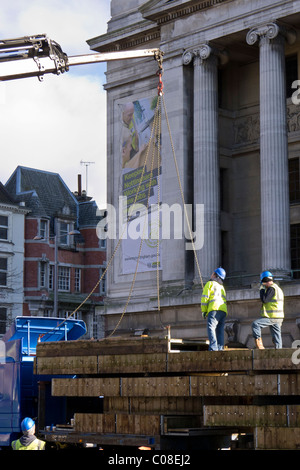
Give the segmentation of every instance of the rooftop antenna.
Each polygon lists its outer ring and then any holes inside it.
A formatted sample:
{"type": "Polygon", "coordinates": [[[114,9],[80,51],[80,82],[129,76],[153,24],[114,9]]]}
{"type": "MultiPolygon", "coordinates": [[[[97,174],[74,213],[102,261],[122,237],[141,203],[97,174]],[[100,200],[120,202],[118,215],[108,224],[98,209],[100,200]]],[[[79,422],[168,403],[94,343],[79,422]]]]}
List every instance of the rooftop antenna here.
{"type": "Polygon", "coordinates": [[[88,195],[88,167],[90,164],[94,164],[96,162],[84,161],[81,160],[80,162],[83,166],[84,164],[86,168],[86,195],[88,195]]]}

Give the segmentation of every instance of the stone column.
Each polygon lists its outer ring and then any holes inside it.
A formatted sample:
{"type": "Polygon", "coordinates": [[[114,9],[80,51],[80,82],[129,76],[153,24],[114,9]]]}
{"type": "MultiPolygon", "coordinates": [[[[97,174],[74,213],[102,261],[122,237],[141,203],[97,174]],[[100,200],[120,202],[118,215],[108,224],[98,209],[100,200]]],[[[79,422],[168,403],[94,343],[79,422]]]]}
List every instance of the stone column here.
{"type": "Polygon", "coordinates": [[[262,242],[262,270],[269,270],[277,276],[286,277],[290,275],[291,264],[290,257],[290,227],[289,204],[288,146],[287,133],[287,118],[285,76],[284,31],[275,23],[270,23],[252,29],[248,32],[246,40],[248,44],[252,45],[259,41],[260,91],[260,166],[261,188],[261,220],[262,242]]]}
{"type": "MultiPolygon", "coordinates": [[[[201,273],[204,281],[208,279],[214,270],[220,263],[220,205],[219,172],[218,131],[218,58],[213,49],[206,43],[190,51],[186,51],[183,56],[183,63],[186,65],[193,61],[194,69],[194,181],[194,214],[196,204],[204,204],[204,246],[197,252],[201,273]]],[[[195,263],[195,284],[199,283],[199,273],[195,263]]]]}

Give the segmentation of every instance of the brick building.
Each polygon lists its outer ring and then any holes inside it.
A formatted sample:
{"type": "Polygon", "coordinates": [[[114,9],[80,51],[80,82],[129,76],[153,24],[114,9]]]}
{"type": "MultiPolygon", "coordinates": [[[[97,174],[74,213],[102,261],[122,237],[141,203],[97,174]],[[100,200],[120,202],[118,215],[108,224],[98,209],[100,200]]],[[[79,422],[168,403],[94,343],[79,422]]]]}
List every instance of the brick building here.
{"type": "Polygon", "coordinates": [[[12,175],[6,184],[7,191],[29,211],[25,223],[24,293],[23,315],[66,317],[76,310],[75,317],[83,319],[87,323],[89,336],[98,335],[94,328],[95,318],[95,307],[101,305],[105,288],[105,279],[98,285],[86,302],[83,302],[97,284],[105,267],[106,259],[106,251],[102,241],[98,239],[96,231],[97,225],[101,218],[97,213],[97,204],[81,192],[72,193],[58,174],[19,166],[12,175]]]}

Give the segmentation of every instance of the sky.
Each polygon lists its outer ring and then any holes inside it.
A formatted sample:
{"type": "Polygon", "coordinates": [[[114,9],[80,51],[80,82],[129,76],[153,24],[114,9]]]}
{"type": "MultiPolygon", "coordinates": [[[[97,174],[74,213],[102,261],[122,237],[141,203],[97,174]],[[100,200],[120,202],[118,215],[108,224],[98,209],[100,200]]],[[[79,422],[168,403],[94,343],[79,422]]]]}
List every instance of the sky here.
{"type": "MultiPolygon", "coordinates": [[[[61,76],[46,74],[42,83],[36,77],[0,82],[0,148],[1,162],[0,181],[5,184],[18,165],[58,173],[72,192],[77,190],[78,173],[82,175],[82,186],[97,203],[99,208],[104,208],[106,201],[106,92],[104,91],[106,63],[75,66],[61,76]],[[87,165],[80,162],[94,162],[87,165]]],[[[69,56],[94,53],[85,42],[89,39],[106,33],[110,14],[110,0],[14,0],[1,2],[0,15],[0,40],[40,34],[45,34],[58,43],[69,56]]]]}

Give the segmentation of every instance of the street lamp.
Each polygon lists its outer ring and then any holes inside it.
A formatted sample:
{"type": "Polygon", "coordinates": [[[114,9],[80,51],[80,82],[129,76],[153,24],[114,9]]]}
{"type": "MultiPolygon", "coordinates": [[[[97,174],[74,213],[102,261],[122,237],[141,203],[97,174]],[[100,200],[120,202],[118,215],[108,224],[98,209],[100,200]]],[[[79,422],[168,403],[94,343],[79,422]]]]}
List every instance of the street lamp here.
{"type": "MultiPolygon", "coordinates": [[[[54,254],[55,252],[54,261],[54,281],[53,285],[54,297],[54,316],[57,317],[58,315],[58,239],[57,235],[51,236],[45,238],[37,235],[33,239],[37,241],[54,239],[54,254]]],[[[68,231],[68,235],[76,235],[81,233],[77,230],[73,230],[69,232],[68,231]]]]}

